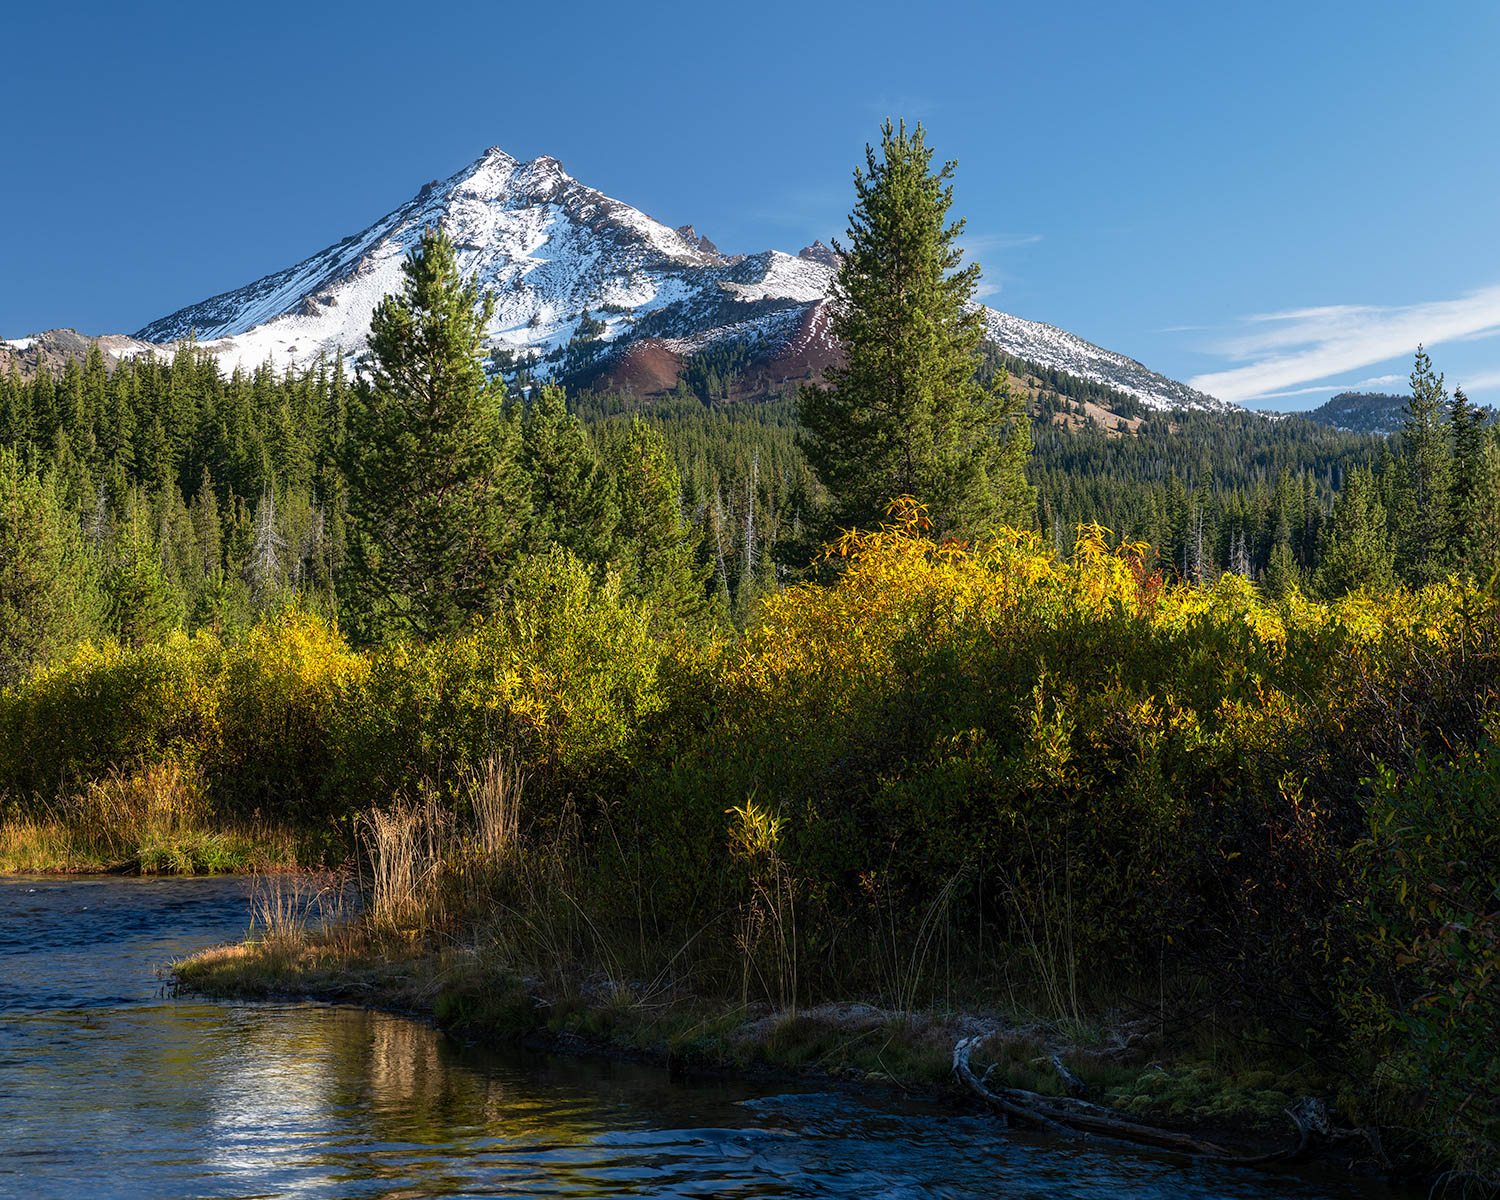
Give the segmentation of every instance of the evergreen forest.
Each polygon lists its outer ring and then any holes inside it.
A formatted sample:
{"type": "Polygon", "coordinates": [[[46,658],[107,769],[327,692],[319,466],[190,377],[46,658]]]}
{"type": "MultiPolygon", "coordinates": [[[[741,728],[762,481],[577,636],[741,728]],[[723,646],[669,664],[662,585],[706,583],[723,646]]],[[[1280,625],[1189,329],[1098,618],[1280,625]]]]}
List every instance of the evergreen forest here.
{"type": "MultiPolygon", "coordinates": [[[[27,606],[24,580],[7,599],[17,621],[0,675],[11,680],[46,647],[70,636],[111,636],[136,646],[174,629],[241,630],[292,600],[332,616],[348,554],[346,461],[352,384],[328,365],[223,376],[211,355],[188,347],[170,359],[130,358],[109,370],[97,348],[61,373],[0,379],[0,443],[8,489],[34,498],[31,519],[49,522],[50,567],[72,595],[57,613],[27,606]]],[[[1004,371],[1031,411],[1032,527],[1066,557],[1080,525],[1101,524],[1118,540],[1148,543],[1151,562],[1172,577],[1203,583],[1234,571],[1277,598],[1291,588],[1328,600],[1363,587],[1419,582],[1500,562],[1500,450],[1494,427],[1459,396],[1445,396],[1424,355],[1414,376],[1419,406],[1396,437],[1342,432],[1292,416],[1147,410],[1122,393],[990,353],[978,373],[991,378],[1004,371]],[[1417,502],[1436,485],[1437,503],[1417,502]]],[[[507,504],[517,528],[513,553],[534,553],[576,525],[574,509],[595,505],[594,533],[570,546],[597,566],[624,566],[638,576],[641,538],[671,535],[683,545],[679,580],[706,613],[742,626],[757,599],[802,576],[821,545],[828,495],[804,454],[794,396],[745,405],[718,402],[686,387],[655,401],[586,391],[567,398],[543,385],[508,394],[502,404],[514,437],[507,504]],[[624,528],[617,517],[631,443],[664,454],[660,517],[674,533],[624,528]]],[[[13,548],[18,529],[0,527],[13,548]]]]}

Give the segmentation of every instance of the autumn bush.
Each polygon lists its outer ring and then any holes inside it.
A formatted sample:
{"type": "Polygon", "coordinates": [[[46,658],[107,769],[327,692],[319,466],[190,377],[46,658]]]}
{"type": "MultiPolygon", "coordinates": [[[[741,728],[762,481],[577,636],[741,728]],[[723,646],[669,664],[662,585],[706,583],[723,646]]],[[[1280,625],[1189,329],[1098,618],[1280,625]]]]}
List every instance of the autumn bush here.
{"type": "Polygon", "coordinates": [[[52,798],[64,790],[80,788],[131,762],[175,760],[196,764],[206,749],[217,745],[223,647],[210,633],[189,637],[178,634],[161,643],[130,650],[114,643],[81,645],[74,653],[0,693],[0,792],[15,800],[31,797],[52,798]]]}
{"type": "Polygon", "coordinates": [[[449,640],[357,650],[324,618],[293,608],[276,613],[228,646],[207,633],[132,649],[114,643],[81,645],[71,656],[0,694],[0,792],[14,804],[41,804],[133,765],[171,761],[199,768],[219,813],[258,814],[299,824],[347,824],[355,814],[409,793],[420,783],[454,801],[466,776],[500,750],[533,778],[530,791],[542,798],[598,791],[636,751],[638,731],[665,706],[657,675],[671,648],[653,633],[642,604],[625,596],[616,575],[597,581],[574,556],[557,549],[518,570],[506,611],[449,640]]]}
{"type": "Polygon", "coordinates": [[[506,610],[455,639],[424,644],[401,642],[369,654],[367,674],[355,702],[343,708],[339,720],[345,756],[334,785],[347,803],[368,803],[369,795],[395,795],[425,777],[451,796],[458,794],[463,775],[486,761],[497,748],[528,772],[533,796],[555,798],[599,790],[636,753],[639,732],[665,705],[658,677],[670,647],[653,633],[645,605],[624,595],[618,575],[596,582],[587,567],[569,552],[557,549],[528,562],[517,573],[506,610]]]}
{"type": "Polygon", "coordinates": [[[1381,763],[1373,779],[1365,835],[1353,848],[1354,879],[1343,920],[1340,1013],[1347,1021],[1360,1068],[1351,1075],[1368,1114],[1382,1123],[1420,1133],[1450,1161],[1478,1177],[1500,1178],[1500,978],[1500,748],[1491,729],[1476,748],[1439,761],[1421,752],[1404,775],[1381,763]]]}
{"type": "Polygon", "coordinates": [[[1086,528],[1068,561],[1021,533],[973,548],[928,540],[919,507],[899,506],[884,530],[850,534],[836,546],[837,584],[789,587],[763,604],[756,626],[706,670],[692,712],[678,712],[598,843],[600,895],[614,877],[619,893],[601,909],[672,944],[691,934],[686,917],[743,912],[764,883],[738,867],[747,804],[777,829],[777,878],[798,944],[791,950],[760,940],[755,972],[775,999],[776,963],[794,960],[802,1000],[864,992],[904,1007],[912,994],[940,1002],[956,972],[966,995],[1017,998],[1053,1016],[1076,1015],[1101,996],[1218,1015],[1362,1079],[1406,1080],[1405,1088],[1350,1098],[1368,1114],[1430,1075],[1452,1081],[1422,1093],[1426,1125],[1472,1147],[1493,1134],[1497,889],[1492,728],[1500,669],[1494,599],[1456,582],[1321,605],[1294,594],[1273,604],[1235,575],[1201,588],[1168,582],[1143,568],[1141,547],[1111,545],[1102,529],[1086,528]]]}

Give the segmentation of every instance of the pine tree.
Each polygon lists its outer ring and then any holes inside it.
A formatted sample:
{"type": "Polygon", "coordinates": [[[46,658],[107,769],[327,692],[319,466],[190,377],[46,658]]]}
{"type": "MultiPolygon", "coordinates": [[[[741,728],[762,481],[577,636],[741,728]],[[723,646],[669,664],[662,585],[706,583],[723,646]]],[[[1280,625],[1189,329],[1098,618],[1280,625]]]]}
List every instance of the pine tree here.
{"type": "Polygon", "coordinates": [[[530,486],[531,523],[526,538],[528,553],[544,553],[552,544],[565,546],[584,562],[597,566],[606,562],[619,516],[612,502],[608,479],[600,469],[590,437],[579,419],[568,411],[563,389],[549,384],[535,390],[521,422],[519,459],[530,486]]]}
{"type": "Polygon", "coordinates": [[[201,580],[209,583],[222,574],[223,560],[223,539],[215,484],[206,466],[192,508],[192,519],[200,556],[196,569],[201,580]]]}
{"type": "Polygon", "coordinates": [[[707,591],[712,562],[698,562],[694,534],[682,517],[680,475],[659,432],[636,417],[624,438],[617,440],[607,460],[613,471],[619,515],[614,559],[621,572],[626,592],[646,600],[659,630],[701,623],[708,617],[707,591]]]}
{"type": "Polygon", "coordinates": [[[1416,586],[1431,582],[1444,574],[1449,515],[1450,452],[1445,422],[1447,398],[1442,375],[1432,372],[1430,359],[1419,345],[1411,378],[1411,394],[1405,407],[1401,436],[1402,471],[1398,492],[1398,565],[1405,579],[1416,586]]]}
{"type": "Polygon", "coordinates": [[[947,224],[954,162],[934,172],[922,125],[912,132],[885,122],[878,161],[874,147],[866,146],[866,166],[853,174],[857,198],[832,295],[832,328],[845,353],[845,363],[827,370],[822,386],[805,385],[799,397],[807,456],[833,498],[828,516],[833,526],[878,525],[891,498],[909,494],[928,504],[938,533],[978,534],[1002,521],[1028,526],[1034,521],[1035,497],[1023,474],[1030,443],[1023,401],[1010,393],[1003,370],[988,386],[976,381],[984,323],[971,303],[980,273],[977,263],[960,268],[962,220],[947,224]]]}
{"type": "Polygon", "coordinates": [[[29,466],[34,460],[34,425],[32,401],[32,390],[21,378],[17,359],[13,358],[5,384],[4,404],[0,408],[0,446],[9,447],[16,453],[19,466],[29,466]]]}
{"type": "Polygon", "coordinates": [[[1482,583],[1494,590],[1500,570],[1500,438],[1492,427],[1482,439],[1479,473],[1480,484],[1475,504],[1470,545],[1471,556],[1470,571],[1482,583]]]}
{"type": "Polygon", "coordinates": [[[1284,598],[1300,581],[1300,573],[1293,547],[1293,531],[1301,522],[1300,504],[1302,492],[1295,487],[1289,470],[1283,468],[1271,499],[1271,548],[1262,582],[1267,595],[1277,599],[1284,598]]]}
{"type": "Polygon", "coordinates": [[[73,521],[62,509],[53,488],[26,472],[12,449],[0,447],[0,686],[10,686],[31,669],[95,632],[98,613],[92,573],[73,521]]]}
{"type": "Polygon", "coordinates": [[[1480,560],[1480,505],[1486,466],[1484,450],[1485,435],[1482,414],[1474,408],[1461,388],[1455,388],[1448,408],[1448,421],[1453,447],[1453,458],[1447,517],[1447,564],[1450,569],[1462,573],[1475,573],[1486,567],[1480,560]]]}
{"type": "Polygon", "coordinates": [[[1275,599],[1284,599],[1301,580],[1291,543],[1291,531],[1283,513],[1277,517],[1272,538],[1272,545],[1261,584],[1266,594],[1275,599]]]}
{"type": "Polygon", "coordinates": [[[124,543],[115,549],[115,560],[104,573],[102,590],[104,597],[107,628],[124,644],[135,647],[162,640],[167,634],[181,625],[185,614],[182,598],[173,587],[164,570],[159,547],[142,521],[144,502],[135,496],[124,530],[124,543]]]}
{"type": "Polygon", "coordinates": [[[56,382],[50,370],[40,370],[35,373],[30,391],[31,399],[32,452],[29,464],[35,470],[52,455],[59,432],[56,393],[56,382]]]}
{"type": "Polygon", "coordinates": [[[349,409],[346,448],[350,550],[345,589],[353,622],[366,636],[412,635],[427,638],[453,632],[497,604],[528,516],[523,480],[516,466],[517,427],[504,411],[504,386],[487,380],[481,357],[484,329],[493,312],[494,298],[460,277],[452,241],[440,229],[426,231],[405,262],[403,289],[380,302],[371,321],[369,370],[362,369],[349,409]]]}
{"type": "Polygon", "coordinates": [[[1326,598],[1335,598],[1360,589],[1376,592],[1388,591],[1394,581],[1393,561],[1387,529],[1387,516],[1380,501],[1376,481],[1368,470],[1357,468],[1349,472],[1335,502],[1331,517],[1326,527],[1316,583],[1317,591],[1326,598]]]}

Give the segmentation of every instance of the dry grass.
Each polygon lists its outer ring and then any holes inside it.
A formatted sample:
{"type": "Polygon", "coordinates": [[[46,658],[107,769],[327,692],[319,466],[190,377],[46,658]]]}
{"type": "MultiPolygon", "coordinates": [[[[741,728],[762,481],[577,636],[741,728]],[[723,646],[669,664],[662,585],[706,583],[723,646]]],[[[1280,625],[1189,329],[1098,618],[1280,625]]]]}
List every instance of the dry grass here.
{"type": "Polygon", "coordinates": [[[352,882],[347,872],[293,872],[257,876],[253,887],[250,938],[266,945],[298,946],[304,943],[310,930],[323,937],[346,925],[354,910],[351,894],[352,882]]]}
{"type": "Polygon", "coordinates": [[[520,805],[523,781],[518,769],[508,763],[498,753],[492,753],[483,770],[470,777],[469,783],[475,845],[480,854],[492,861],[501,860],[518,846],[520,833],[520,805]]]}
{"type": "Polygon", "coordinates": [[[360,839],[370,868],[368,918],[375,927],[387,931],[417,931],[451,927],[462,915],[487,900],[491,883],[517,858],[520,847],[521,775],[500,754],[492,754],[484,766],[467,778],[468,817],[462,818],[437,799],[434,788],[424,781],[415,800],[399,800],[388,808],[371,810],[360,822],[360,839]]]}
{"type": "Polygon", "coordinates": [[[360,836],[370,864],[370,888],[369,919],[377,926],[391,930],[418,929],[426,923],[454,837],[454,818],[437,800],[429,796],[418,802],[401,801],[385,809],[371,810],[360,823],[360,836]]]}

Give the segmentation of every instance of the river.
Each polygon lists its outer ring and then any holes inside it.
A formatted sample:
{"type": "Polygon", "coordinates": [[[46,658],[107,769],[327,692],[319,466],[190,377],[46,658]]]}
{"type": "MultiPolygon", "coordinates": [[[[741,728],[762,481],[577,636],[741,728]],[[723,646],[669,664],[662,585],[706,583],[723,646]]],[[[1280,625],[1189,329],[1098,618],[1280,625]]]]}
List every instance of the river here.
{"type": "Polygon", "coordinates": [[[492,1052],[460,1044],[423,1023],[376,1012],[310,1003],[222,1003],[172,995],[160,974],[173,958],[245,934],[251,886],[243,879],[10,878],[0,878],[0,1197],[40,1200],[56,1197],[339,1197],[520,1196],[1096,1198],[1349,1198],[1393,1195],[1373,1185],[1235,1170],[1152,1155],[1096,1151],[1008,1133],[987,1117],[932,1103],[759,1081],[669,1083],[664,1069],[612,1061],[492,1052]]]}

